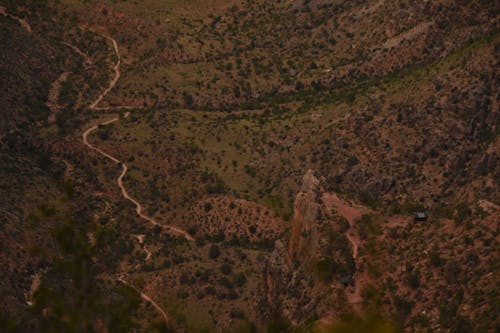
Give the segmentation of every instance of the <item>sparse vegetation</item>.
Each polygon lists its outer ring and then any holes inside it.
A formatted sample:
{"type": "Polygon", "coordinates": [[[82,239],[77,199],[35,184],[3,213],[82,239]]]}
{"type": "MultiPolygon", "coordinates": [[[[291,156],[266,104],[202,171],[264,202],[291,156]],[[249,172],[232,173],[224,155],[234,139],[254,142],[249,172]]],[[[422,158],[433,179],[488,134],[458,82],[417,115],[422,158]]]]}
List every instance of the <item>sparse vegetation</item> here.
{"type": "Polygon", "coordinates": [[[0,236],[2,263],[0,331],[185,331],[192,332],[225,331],[257,332],[316,331],[317,322],[339,322],[324,331],[413,331],[488,332],[499,327],[497,312],[498,231],[498,120],[495,116],[499,40],[496,2],[481,1],[411,2],[253,1],[84,1],[64,0],[52,2],[6,0],[0,8],[2,115],[0,123],[0,236]],[[325,204],[328,192],[336,192],[346,203],[342,210],[325,204]],[[316,172],[318,183],[310,193],[302,178],[310,168],[316,172]],[[126,164],[129,170],[120,178],[132,200],[126,200],[116,182],[126,164]],[[414,222],[411,216],[419,210],[430,213],[428,221],[414,222]],[[88,137],[95,149],[81,143],[82,132],[97,126],[88,137]],[[389,322],[376,315],[359,318],[352,314],[375,311],[396,322],[389,322]],[[364,214],[347,219],[359,206],[364,214]],[[134,200],[145,207],[138,216],[134,200]],[[158,308],[168,313],[168,325],[158,308]],[[100,96],[96,109],[88,106],[100,96]],[[144,215],[158,222],[154,227],[144,215]]]}

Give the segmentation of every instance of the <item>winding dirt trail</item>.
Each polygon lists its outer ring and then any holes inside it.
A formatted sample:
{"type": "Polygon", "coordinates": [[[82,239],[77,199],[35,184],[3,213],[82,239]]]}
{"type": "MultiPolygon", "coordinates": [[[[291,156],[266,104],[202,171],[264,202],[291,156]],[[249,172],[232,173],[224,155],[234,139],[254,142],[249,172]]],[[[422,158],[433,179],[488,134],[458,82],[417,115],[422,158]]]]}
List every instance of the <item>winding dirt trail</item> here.
{"type": "Polygon", "coordinates": [[[102,35],[111,42],[113,46],[117,60],[113,68],[115,75],[113,79],[110,82],[108,86],[98,97],[92,104],[91,102],[90,109],[93,110],[106,110],[109,108],[103,107],[97,107],[97,106],[102,100],[114,87],[118,81],[120,77],[120,72],[119,68],[121,63],[121,59],[118,46],[116,40],[108,36],[102,35]]]}
{"type": "MultiPolygon", "coordinates": [[[[93,145],[88,142],[88,135],[90,134],[101,126],[105,126],[110,124],[119,120],[118,116],[113,117],[113,118],[88,128],[83,134],[83,142],[86,146],[104,156],[114,162],[122,165],[122,171],[117,180],[117,183],[122,192],[122,196],[127,200],[133,203],[136,207],[136,213],[142,218],[154,226],[158,226],[167,231],[168,232],[185,237],[188,241],[194,241],[194,238],[185,231],[175,226],[161,224],[151,217],[143,213],[144,209],[140,202],[139,202],[128,193],[123,183],[123,179],[128,170],[127,165],[115,157],[105,152],[99,148],[93,145]]],[[[121,59],[117,42],[112,38],[108,36],[104,36],[111,41],[117,58],[117,61],[114,67],[115,76],[108,86],[89,107],[93,110],[128,109],[134,106],[116,107],[98,107],[98,105],[102,100],[114,87],[117,83],[120,77],[120,72],[119,68],[121,63],[121,59]]],[[[129,117],[129,112],[126,112],[125,118],[129,117]]]]}
{"type": "Polygon", "coordinates": [[[349,228],[345,233],[345,235],[352,245],[353,251],[353,257],[356,267],[356,271],[354,276],[355,284],[351,291],[351,292],[346,293],[346,297],[349,304],[351,304],[356,311],[360,311],[359,305],[362,301],[361,288],[364,284],[364,276],[358,272],[358,263],[357,259],[359,251],[359,248],[361,241],[358,235],[354,231],[355,225],[355,221],[371,211],[368,208],[360,205],[352,204],[342,199],[336,193],[324,193],[322,199],[326,207],[333,208],[349,222],[349,228]]]}
{"type": "Polygon", "coordinates": [[[343,216],[348,222],[350,227],[345,234],[348,239],[351,243],[353,247],[353,258],[356,259],[358,254],[358,250],[360,242],[359,236],[353,233],[353,230],[355,226],[355,221],[365,214],[366,214],[370,211],[366,207],[358,205],[353,205],[342,199],[338,197],[338,195],[334,193],[325,193],[323,196],[323,200],[327,206],[333,206],[339,214],[343,216]]]}
{"type": "Polygon", "coordinates": [[[119,119],[118,115],[116,117],[91,127],[84,132],[82,138],[83,138],[83,142],[86,146],[102,155],[116,163],[120,163],[120,161],[114,157],[108,154],[102,150],[94,146],[88,142],[87,138],[89,134],[97,129],[100,125],[102,126],[110,124],[119,120],[119,119]]]}
{"type": "MultiPolygon", "coordinates": [[[[189,241],[194,241],[194,238],[189,235],[186,231],[174,226],[161,224],[151,217],[143,213],[143,206],[128,193],[123,183],[123,179],[128,169],[127,165],[120,160],[88,142],[88,136],[100,126],[105,126],[113,123],[119,120],[118,115],[111,119],[90,127],[83,133],[82,137],[84,145],[95,151],[113,162],[122,166],[122,171],[117,180],[117,184],[121,191],[124,198],[134,204],[136,208],[136,213],[143,219],[149,222],[151,225],[160,227],[167,232],[185,237],[189,241]]],[[[89,107],[92,110],[103,110],[126,109],[135,108],[130,106],[118,107],[98,107],[98,105],[106,95],[114,88],[120,77],[120,72],[119,68],[121,63],[121,59],[117,42],[112,37],[104,36],[111,41],[117,58],[117,61],[114,67],[115,76],[111,81],[108,86],[89,107]]],[[[122,274],[117,280],[130,287],[140,294],[142,299],[150,303],[161,315],[168,325],[169,319],[165,311],[150,297],[125,280],[126,275],[122,274]]],[[[148,261],[153,254],[144,246],[144,236],[138,240],[143,246],[143,248],[147,255],[144,261],[148,261]]],[[[126,119],[130,113],[128,112],[124,116],[126,119]]]]}
{"type": "Polygon", "coordinates": [[[143,299],[152,305],[161,315],[166,323],[170,322],[169,321],[169,318],[167,314],[154,300],[137,288],[124,279],[124,277],[119,277],[118,280],[119,281],[124,284],[133,289],[138,293],[139,293],[142,299],[143,299]]]}
{"type": "Polygon", "coordinates": [[[6,8],[2,6],[0,6],[0,14],[17,21],[24,29],[30,33],[32,32],[32,29],[30,25],[26,20],[8,13],[6,12],[6,8]]]}
{"type": "Polygon", "coordinates": [[[92,60],[89,55],[84,52],[77,47],[67,42],[62,42],[62,44],[68,47],[73,50],[73,51],[79,55],[85,60],[85,64],[87,65],[91,65],[93,63],[92,60]]]}
{"type": "MultiPolygon", "coordinates": [[[[122,165],[122,171],[117,180],[117,183],[122,192],[122,196],[127,200],[133,203],[136,207],[135,212],[142,218],[147,221],[152,225],[161,227],[164,230],[177,236],[182,236],[190,241],[194,241],[194,238],[185,231],[177,227],[170,225],[161,224],[151,217],[143,213],[144,208],[141,203],[131,196],[126,189],[123,183],[123,179],[128,170],[127,165],[116,158],[88,142],[88,135],[94,131],[100,126],[108,125],[119,120],[118,115],[116,117],[93,126],[86,130],[83,134],[83,142],[86,146],[104,156],[114,162],[122,165]]],[[[125,118],[130,114],[127,112],[125,118]]]]}
{"type": "Polygon", "coordinates": [[[146,256],[145,261],[149,261],[150,257],[151,259],[152,254],[146,247],[144,241],[145,237],[146,236],[142,234],[140,235],[135,235],[136,238],[146,254],[146,256]]]}
{"type": "Polygon", "coordinates": [[[181,229],[171,225],[166,225],[158,223],[157,221],[143,213],[143,206],[135,199],[129,195],[123,184],[123,179],[128,169],[126,164],[122,163],[122,172],[119,177],[117,182],[122,191],[124,198],[133,203],[136,207],[136,212],[139,216],[147,221],[154,226],[158,226],[167,231],[176,235],[180,235],[190,241],[194,241],[194,238],[185,231],[181,229]]]}
{"type": "MultiPolygon", "coordinates": [[[[98,105],[111,90],[115,87],[119,80],[121,76],[120,68],[121,62],[121,56],[120,56],[118,44],[115,39],[105,35],[101,35],[112,43],[113,47],[117,60],[113,68],[115,74],[113,78],[110,82],[107,88],[98,96],[94,102],[90,104],[89,108],[94,111],[131,110],[141,108],[140,106],[128,105],[109,106],[105,106],[99,107],[98,105]]],[[[87,55],[71,44],[66,43],[64,44],[72,48],[86,59],[92,63],[90,59],[87,55]]]]}

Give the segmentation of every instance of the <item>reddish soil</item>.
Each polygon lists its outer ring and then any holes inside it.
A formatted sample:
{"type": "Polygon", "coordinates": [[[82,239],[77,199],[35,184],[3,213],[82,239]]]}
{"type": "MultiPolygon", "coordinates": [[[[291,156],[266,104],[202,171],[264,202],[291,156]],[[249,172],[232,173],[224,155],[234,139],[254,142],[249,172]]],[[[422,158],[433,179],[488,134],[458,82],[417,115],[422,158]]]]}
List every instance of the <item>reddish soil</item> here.
{"type": "MultiPolygon", "coordinates": [[[[326,207],[331,210],[332,208],[336,211],[348,221],[350,227],[345,234],[348,240],[351,242],[353,250],[353,257],[356,264],[356,268],[358,268],[358,263],[357,259],[358,255],[358,251],[361,241],[355,230],[355,221],[365,214],[370,213],[370,209],[364,206],[351,203],[341,198],[336,193],[323,193],[322,200],[326,207]]],[[[354,287],[348,287],[346,294],[347,302],[352,305],[354,310],[358,312],[361,310],[359,306],[362,301],[361,291],[363,286],[367,283],[367,278],[366,273],[359,273],[358,273],[357,269],[354,277],[355,283],[354,287]]]]}

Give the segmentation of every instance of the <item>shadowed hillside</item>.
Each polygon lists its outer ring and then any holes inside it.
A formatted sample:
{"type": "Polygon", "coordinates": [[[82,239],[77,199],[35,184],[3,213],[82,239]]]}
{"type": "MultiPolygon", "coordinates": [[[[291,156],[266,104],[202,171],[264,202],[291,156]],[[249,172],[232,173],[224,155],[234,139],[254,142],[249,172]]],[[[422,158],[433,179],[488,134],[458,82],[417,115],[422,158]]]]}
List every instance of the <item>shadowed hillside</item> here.
{"type": "Polygon", "coordinates": [[[493,1],[398,1],[282,0],[52,1],[7,1],[0,2],[0,84],[3,93],[0,97],[0,242],[1,272],[0,330],[10,332],[359,332],[496,332],[498,328],[499,183],[500,169],[498,70],[500,6],[493,1]]]}

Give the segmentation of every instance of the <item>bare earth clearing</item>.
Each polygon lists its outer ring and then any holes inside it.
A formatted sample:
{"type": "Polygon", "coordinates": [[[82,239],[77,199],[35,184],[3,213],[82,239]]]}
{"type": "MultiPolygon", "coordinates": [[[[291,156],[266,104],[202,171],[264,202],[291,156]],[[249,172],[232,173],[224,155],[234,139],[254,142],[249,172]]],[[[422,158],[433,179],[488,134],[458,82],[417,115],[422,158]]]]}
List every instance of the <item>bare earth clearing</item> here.
{"type": "Polygon", "coordinates": [[[359,305],[362,301],[361,290],[365,282],[365,275],[358,273],[358,263],[357,259],[358,255],[358,251],[361,241],[359,237],[355,232],[355,221],[365,214],[371,212],[368,208],[360,205],[352,204],[340,198],[334,193],[324,193],[322,199],[327,208],[336,210],[341,215],[348,221],[350,227],[345,234],[347,238],[351,243],[353,248],[353,257],[356,263],[355,284],[353,288],[346,295],[348,303],[351,304],[356,311],[360,310],[359,305]]]}

